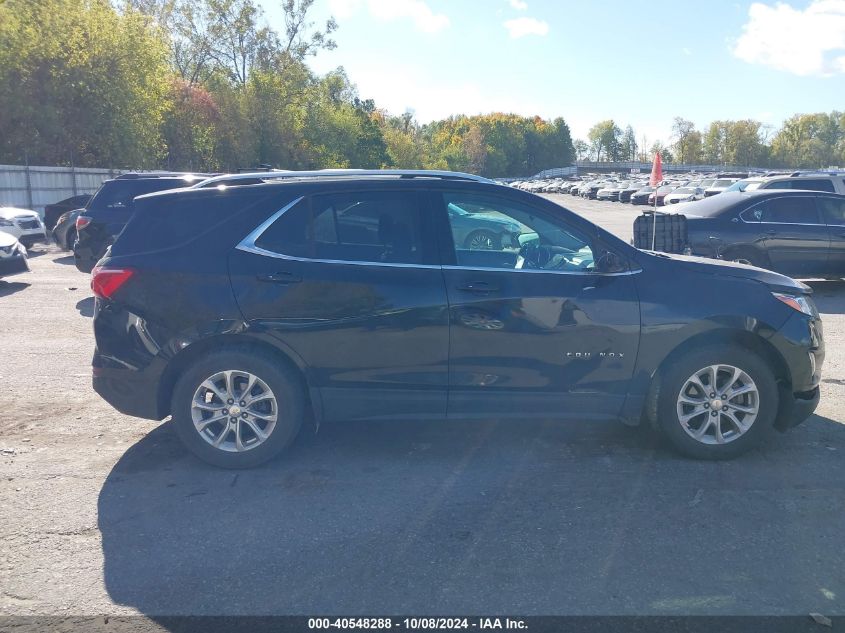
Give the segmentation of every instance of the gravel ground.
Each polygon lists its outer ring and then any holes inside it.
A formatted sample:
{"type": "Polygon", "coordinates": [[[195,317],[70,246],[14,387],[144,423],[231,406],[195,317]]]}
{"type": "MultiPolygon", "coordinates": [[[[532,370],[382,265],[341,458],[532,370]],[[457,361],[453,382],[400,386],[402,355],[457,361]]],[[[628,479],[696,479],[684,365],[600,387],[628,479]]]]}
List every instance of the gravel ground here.
{"type": "MultiPolygon", "coordinates": [[[[287,455],[257,470],[237,473],[211,469],[185,453],[167,425],[121,416],[98,398],[90,387],[92,301],[87,276],[77,272],[67,254],[43,246],[31,259],[32,272],[0,283],[0,501],[0,615],[168,614],[487,613],[542,614],[845,614],[845,467],[845,353],[845,282],[813,282],[829,345],[819,410],[807,423],[741,459],[725,463],[701,463],[678,458],[648,434],[613,423],[498,422],[326,425],[317,436],[305,432],[287,455]]],[[[629,205],[580,201],[569,196],[551,196],[629,240],[635,210],[629,205]]]]}

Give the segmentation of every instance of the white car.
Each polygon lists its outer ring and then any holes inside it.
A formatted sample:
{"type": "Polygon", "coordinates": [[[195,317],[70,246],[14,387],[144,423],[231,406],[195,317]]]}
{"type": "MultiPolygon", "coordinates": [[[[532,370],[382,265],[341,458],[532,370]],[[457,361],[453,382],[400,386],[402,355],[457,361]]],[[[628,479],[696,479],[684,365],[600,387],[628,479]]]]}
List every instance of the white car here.
{"type": "Polygon", "coordinates": [[[682,202],[686,202],[704,199],[704,190],[699,187],[682,186],[666,195],[664,199],[664,205],[675,204],[682,202]]]}
{"type": "Polygon", "coordinates": [[[47,241],[46,227],[37,212],[30,210],[12,207],[0,207],[0,231],[9,233],[26,246],[31,246],[35,241],[47,241]]]}
{"type": "Polygon", "coordinates": [[[7,276],[30,271],[26,254],[26,248],[19,242],[17,238],[8,233],[0,231],[0,278],[7,276]]]}

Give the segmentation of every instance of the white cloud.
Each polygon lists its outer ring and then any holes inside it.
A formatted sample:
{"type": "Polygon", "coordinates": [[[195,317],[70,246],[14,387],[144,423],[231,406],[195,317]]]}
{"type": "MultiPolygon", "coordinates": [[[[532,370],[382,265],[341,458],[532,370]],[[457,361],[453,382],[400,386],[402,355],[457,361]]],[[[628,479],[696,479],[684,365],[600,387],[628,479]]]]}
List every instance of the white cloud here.
{"type": "Polygon", "coordinates": [[[330,0],[329,4],[331,13],[339,19],[347,19],[366,5],[370,16],[383,21],[394,21],[404,19],[410,19],[418,30],[428,33],[436,33],[450,26],[449,18],[444,14],[435,13],[424,0],[365,0],[330,0]]]}
{"type": "Polygon", "coordinates": [[[503,23],[509,34],[512,39],[520,38],[531,35],[544,36],[548,34],[549,30],[549,25],[545,22],[534,18],[524,17],[508,20],[503,23]]]}
{"type": "Polygon", "coordinates": [[[805,10],[794,9],[791,5],[779,2],[772,6],[756,2],[749,7],[748,21],[743,27],[743,33],[737,40],[732,50],[735,56],[747,62],[766,66],[803,76],[817,75],[828,76],[837,73],[845,73],[845,0],[813,0],[805,10]]]}
{"type": "Polygon", "coordinates": [[[510,6],[514,9],[522,11],[523,10],[527,10],[528,6],[527,2],[523,0],[509,0],[510,6]]]}

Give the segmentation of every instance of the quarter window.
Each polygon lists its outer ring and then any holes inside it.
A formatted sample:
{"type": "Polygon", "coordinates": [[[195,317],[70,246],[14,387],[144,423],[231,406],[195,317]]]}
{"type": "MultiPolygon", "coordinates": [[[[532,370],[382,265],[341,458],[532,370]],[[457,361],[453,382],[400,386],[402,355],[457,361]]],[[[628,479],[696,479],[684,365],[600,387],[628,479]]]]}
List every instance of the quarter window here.
{"type": "Polygon", "coordinates": [[[474,268],[525,269],[556,271],[592,271],[594,267],[593,253],[588,240],[557,218],[553,219],[545,217],[532,208],[498,198],[468,194],[446,194],[444,197],[457,265],[474,268]]]}
{"type": "Polygon", "coordinates": [[[360,192],[317,196],[301,201],[278,218],[255,242],[258,247],[281,254],[316,259],[361,262],[419,264],[430,262],[430,255],[424,252],[423,243],[433,243],[433,239],[424,239],[422,217],[418,195],[413,192],[404,193],[382,192],[360,192]]]}
{"type": "Polygon", "coordinates": [[[832,180],[826,179],[806,179],[800,180],[793,181],[793,189],[800,189],[818,191],[833,193],[835,190],[832,180]]]}

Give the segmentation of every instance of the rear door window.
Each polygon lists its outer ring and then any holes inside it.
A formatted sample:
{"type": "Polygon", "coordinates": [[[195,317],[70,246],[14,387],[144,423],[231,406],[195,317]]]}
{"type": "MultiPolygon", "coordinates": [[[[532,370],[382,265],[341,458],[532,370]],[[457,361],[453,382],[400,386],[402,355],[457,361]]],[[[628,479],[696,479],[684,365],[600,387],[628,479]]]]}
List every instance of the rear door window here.
{"type": "Polygon", "coordinates": [[[829,225],[836,225],[841,226],[845,225],[845,199],[840,199],[824,197],[818,199],[824,221],[829,225]]]}
{"type": "Polygon", "coordinates": [[[835,189],[832,180],[828,179],[804,179],[802,180],[797,180],[793,182],[793,189],[801,189],[834,193],[835,189]]]}
{"type": "Polygon", "coordinates": [[[762,215],[760,221],[767,223],[796,224],[819,224],[819,217],[814,198],[809,196],[790,196],[768,200],[762,206],[762,215]]]}
{"type": "Polygon", "coordinates": [[[304,199],[277,219],[256,241],[256,246],[276,253],[313,259],[370,263],[424,264],[435,262],[434,238],[423,218],[421,196],[415,192],[362,192],[324,195],[304,199]]]}

